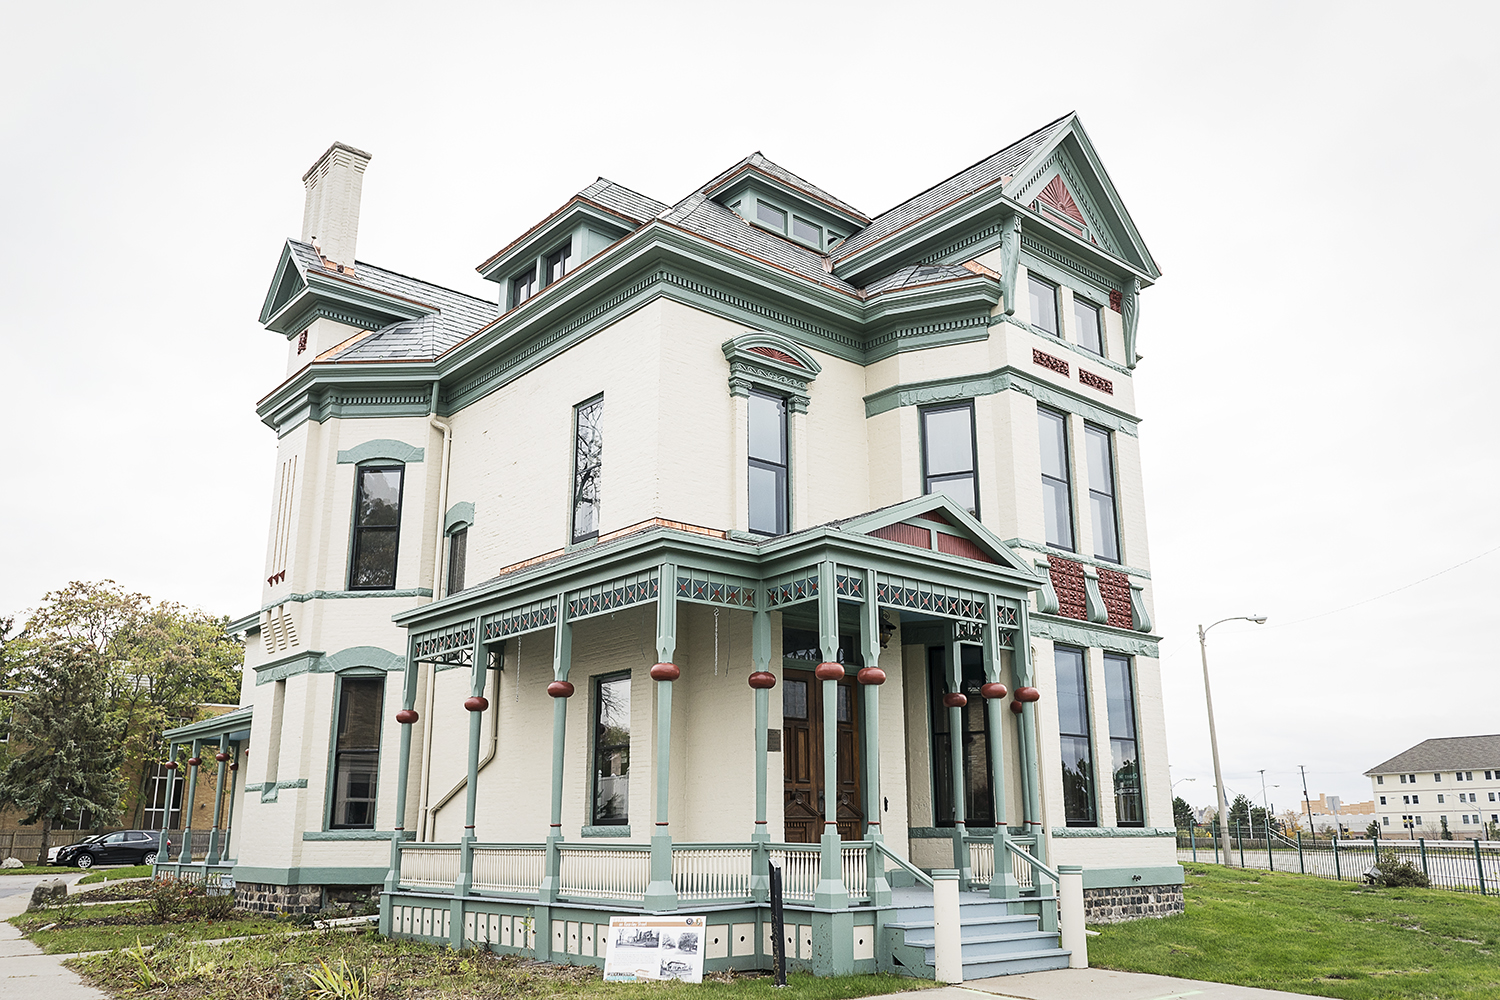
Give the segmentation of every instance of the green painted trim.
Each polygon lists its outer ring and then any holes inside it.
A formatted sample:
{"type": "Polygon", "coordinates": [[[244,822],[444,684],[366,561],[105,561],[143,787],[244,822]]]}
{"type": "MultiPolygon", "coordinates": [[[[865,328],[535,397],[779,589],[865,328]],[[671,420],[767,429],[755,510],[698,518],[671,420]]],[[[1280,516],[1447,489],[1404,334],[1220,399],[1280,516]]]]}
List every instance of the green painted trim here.
{"type": "Polygon", "coordinates": [[[1136,868],[1095,868],[1085,867],[1083,873],[1083,888],[1088,889],[1181,885],[1185,882],[1184,871],[1179,864],[1164,866],[1144,866],[1136,868]]]}
{"type": "Polygon", "coordinates": [[[1173,829],[1144,827],[1139,828],[1121,827],[1054,827],[1050,834],[1055,838],[1068,838],[1095,839],[1176,837],[1177,830],[1173,829]]]}
{"type": "Polygon", "coordinates": [[[231,628],[239,623],[254,620],[258,631],[258,622],[260,614],[286,603],[299,603],[316,600],[429,597],[433,597],[431,588],[412,588],[408,589],[380,591],[339,591],[317,590],[305,593],[292,593],[262,607],[259,611],[246,616],[231,624],[231,628]]]}
{"type": "Polygon", "coordinates": [[[901,407],[960,401],[1007,391],[1015,391],[1031,396],[1039,402],[1078,415],[1101,426],[1137,437],[1140,419],[1133,415],[1087,398],[1069,389],[1038,380],[1008,364],[990,372],[967,376],[897,384],[864,397],[867,418],[901,407]]]}
{"type": "Polygon", "coordinates": [[[382,884],[388,870],[383,866],[374,867],[358,866],[257,867],[238,865],[234,868],[234,878],[239,885],[249,882],[287,886],[312,885],[365,885],[374,886],[382,884]]]}
{"type": "Polygon", "coordinates": [[[445,515],[444,528],[444,534],[450,533],[457,527],[462,526],[466,527],[474,523],[475,511],[475,505],[471,502],[460,502],[452,505],[445,515]]]}
{"type": "Polygon", "coordinates": [[[1151,575],[1149,570],[1120,563],[1115,563],[1084,556],[1049,546],[1044,543],[1016,537],[1003,540],[1007,547],[1027,550],[1049,558],[1055,557],[1123,573],[1131,577],[1150,579],[1151,575]]]}
{"type": "Polygon", "coordinates": [[[260,627],[260,612],[254,612],[229,623],[224,630],[224,634],[231,637],[243,633],[248,634],[258,632],[260,627]]]}
{"type": "Polygon", "coordinates": [[[632,835],[630,826],[582,826],[579,836],[587,838],[591,837],[614,838],[627,838],[632,835]]]}
{"type": "Polygon", "coordinates": [[[229,712],[207,718],[167,731],[163,735],[163,739],[183,742],[193,739],[202,739],[234,732],[250,722],[254,706],[242,706],[229,712]]]}
{"type": "Polygon", "coordinates": [[[404,670],[406,658],[381,647],[359,645],[330,654],[319,651],[309,651],[256,666],[256,686],[309,673],[343,673],[361,668],[386,673],[404,670]]]}
{"type": "Polygon", "coordinates": [[[337,464],[360,464],[377,460],[395,461],[405,464],[420,463],[424,461],[424,449],[391,439],[374,439],[360,444],[350,449],[337,451],[337,464]]]}
{"type": "Polygon", "coordinates": [[[1031,615],[1031,635],[1050,639],[1072,645],[1101,648],[1109,651],[1158,658],[1160,636],[1135,633],[1111,627],[1051,616],[1039,614],[1031,615]]]}
{"type": "Polygon", "coordinates": [[[302,833],[302,841],[375,841],[388,843],[395,834],[394,831],[354,830],[331,830],[315,831],[309,830],[302,833]]]}
{"type": "Polygon", "coordinates": [[[301,789],[307,787],[308,783],[306,778],[263,783],[258,787],[262,803],[273,803],[279,801],[279,791],[283,789],[301,789]]]}

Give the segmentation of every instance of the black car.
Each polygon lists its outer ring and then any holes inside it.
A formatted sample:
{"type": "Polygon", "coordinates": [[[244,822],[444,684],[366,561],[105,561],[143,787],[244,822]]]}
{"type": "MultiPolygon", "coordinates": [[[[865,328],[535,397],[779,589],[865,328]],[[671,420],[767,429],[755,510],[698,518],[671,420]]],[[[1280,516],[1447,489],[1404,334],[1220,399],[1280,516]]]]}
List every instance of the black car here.
{"type": "Polygon", "coordinates": [[[162,836],[159,831],[125,830],[96,836],[72,845],[65,846],[58,851],[54,864],[89,868],[97,864],[155,864],[162,836]]]}

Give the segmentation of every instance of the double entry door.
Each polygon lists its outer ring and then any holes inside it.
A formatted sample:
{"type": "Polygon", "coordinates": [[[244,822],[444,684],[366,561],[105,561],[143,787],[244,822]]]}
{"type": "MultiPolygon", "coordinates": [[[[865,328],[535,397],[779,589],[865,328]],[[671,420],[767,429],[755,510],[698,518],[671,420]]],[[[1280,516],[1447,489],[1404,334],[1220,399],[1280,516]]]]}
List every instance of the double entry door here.
{"type": "Polygon", "coordinates": [[[836,684],[836,733],[829,737],[824,728],[824,683],[815,678],[811,670],[786,670],[783,677],[784,840],[789,843],[818,843],[830,805],[841,839],[856,840],[864,836],[864,824],[858,684],[850,674],[836,684]],[[826,738],[837,741],[837,787],[825,789],[824,750],[826,738]]]}

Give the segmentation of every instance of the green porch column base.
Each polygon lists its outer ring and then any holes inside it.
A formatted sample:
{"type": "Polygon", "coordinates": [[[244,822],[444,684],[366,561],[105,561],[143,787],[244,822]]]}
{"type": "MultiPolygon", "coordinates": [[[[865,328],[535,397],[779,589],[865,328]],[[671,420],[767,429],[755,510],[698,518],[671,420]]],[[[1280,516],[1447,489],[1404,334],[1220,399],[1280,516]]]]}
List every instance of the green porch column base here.
{"type": "Polygon", "coordinates": [[[192,859],[191,850],[192,836],[192,832],[191,828],[184,828],[181,832],[183,840],[182,846],[177,861],[182,864],[191,863],[192,859]]]}
{"type": "Polygon", "coordinates": [[[956,822],[953,829],[953,845],[954,867],[959,873],[959,881],[960,891],[967,891],[971,888],[973,872],[970,860],[968,846],[964,841],[967,834],[966,824],[962,822],[956,822]]]}
{"type": "Polygon", "coordinates": [[[380,901],[379,922],[379,934],[384,937],[390,937],[393,927],[393,903],[389,887],[386,892],[382,893],[380,901]]]}
{"type": "Polygon", "coordinates": [[[400,874],[400,843],[405,840],[413,839],[413,835],[405,831],[398,830],[393,832],[391,840],[391,855],[390,866],[385,879],[384,888],[387,893],[394,892],[399,888],[400,874]]]}
{"type": "Polygon", "coordinates": [[[820,880],[815,890],[814,905],[821,909],[847,909],[849,901],[847,889],[843,882],[842,871],[842,840],[836,831],[823,833],[821,840],[821,865],[820,880]]]}
{"type": "MultiPolygon", "coordinates": [[[[554,833],[545,841],[546,849],[544,876],[538,888],[538,900],[542,903],[551,903],[557,901],[560,883],[560,848],[562,841],[561,835],[554,833]]],[[[538,933],[538,940],[542,940],[542,935],[538,933]]]]}
{"type": "Polygon", "coordinates": [[[464,932],[465,898],[456,894],[450,903],[450,931],[449,946],[456,951],[461,950],[465,945],[464,932]]]}
{"type": "Polygon", "coordinates": [[[530,931],[534,936],[533,958],[540,961],[551,961],[551,908],[541,904],[535,908],[530,931]]]}
{"type": "Polygon", "coordinates": [[[220,831],[217,826],[210,831],[209,838],[209,842],[206,855],[206,863],[210,865],[215,865],[220,863],[220,854],[219,845],[220,831]]]}
{"type": "Polygon", "coordinates": [[[883,834],[877,829],[867,832],[867,839],[871,842],[872,846],[867,855],[867,889],[872,906],[889,906],[892,899],[892,889],[885,876],[885,866],[882,856],[872,845],[883,842],[883,834]]]}
{"type": "Polygon", "coordinates": [[[1000,899],[1011,899],[1018,898],[1021,892],[1013,871],[1013,859],[1007,845],[1010,833],[1003,820],[997,823],[994,836],[994,869],[989,890],[989,897],[1000,899]]]}
{"type": "Polygon", "coordinates": [[[646,890],[643,903],[645,909],[655,912],[673,911],[678,908],[678,901],[672,873],[672,839],[669,833],[658,833],[651,838],[651,881],[646,890]]]}
{"type": "Polygon", "coordinates": [[[816,913],[812,914],[813,958],[813,971],[816,976],[852,975],[854,971],[853,944],[853,913],[847,910],[833,913],[816,913]]]}
{"type": "Polygon", "coordinates": [[[460,897],[468,894],[472,886],[474,832],[470,828],[461,836],[459,845],[460,857],[459,874],[455,882],[455,895],[460,897]]]}
{"type": "Polygon", "coordinates": [[[765,826],[757,825],[751,837],[752,849],[752,867],[750,891],[752,900],[758,903],[768,902],[770,897],[769,878],[769,855],[765,846],[771,841],[765,826]]]}

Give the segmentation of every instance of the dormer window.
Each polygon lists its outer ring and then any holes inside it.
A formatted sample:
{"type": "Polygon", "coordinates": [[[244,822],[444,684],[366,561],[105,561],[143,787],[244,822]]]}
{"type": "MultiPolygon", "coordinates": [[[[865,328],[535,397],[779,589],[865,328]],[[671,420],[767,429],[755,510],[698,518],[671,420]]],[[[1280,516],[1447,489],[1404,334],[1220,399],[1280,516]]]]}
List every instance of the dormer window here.
{"type": "Polygon", "coordinates": [[[756,218],[758,222],[765,226],[784,234],[786,227],[786,213],[780,209],[763,201],[756,201],[756,218]]]}
{"type": "Polygon", "coordinates": [[[795,239],[809,244],[815,248],[821,248],[822,227],[796,216],[793,216],[792,227],[792,234],[795,239]]]}
{"type": "Polygon", "coordinates": [[[512,309],[532,296],[537,291],[537,280],[536,267],[534,263],[529,268],[511,278],[511,304],[512,309]]]}
{"type": "Polygon", "coordinates": [[[573,241],[570,239],[546,257],[544,264],[545,268],[545,284],[549,285],[560,279],[572,268],[574,260],[573,251],[573,241]]]}

